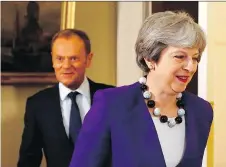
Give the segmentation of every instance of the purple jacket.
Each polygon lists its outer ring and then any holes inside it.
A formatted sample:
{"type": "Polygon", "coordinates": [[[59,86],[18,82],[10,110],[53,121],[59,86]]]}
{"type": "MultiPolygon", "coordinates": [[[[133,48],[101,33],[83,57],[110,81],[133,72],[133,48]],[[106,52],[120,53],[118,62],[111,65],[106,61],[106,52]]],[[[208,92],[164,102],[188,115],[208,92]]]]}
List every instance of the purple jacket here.
{"type": "MultiPolygon", "coordinates": [[[[70,167],[143,167],[166,167],[163,155],[154,124],[143,98],[139,83],[137,83],[127,86],[103,90],[96,92],[93,105],[85,118],[83,125],[76,143],[75,148],[71,162],[70,167]]],[[[186,127],[186,143],[183,158],[177,167],[201,167],[204,152],[213,118],[213,112],[210,104],[206,101],[188,92],[184,92],[183,95],[185,103],[186,117],[185,115],[186,127]]]]}

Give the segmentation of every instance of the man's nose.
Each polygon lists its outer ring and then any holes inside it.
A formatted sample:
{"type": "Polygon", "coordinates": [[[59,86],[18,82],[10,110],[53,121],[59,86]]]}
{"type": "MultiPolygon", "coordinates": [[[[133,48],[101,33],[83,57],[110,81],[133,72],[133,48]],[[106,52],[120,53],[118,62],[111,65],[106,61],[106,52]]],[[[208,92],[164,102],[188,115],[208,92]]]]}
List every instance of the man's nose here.
{"type": "Polygon", "coordinates": [[[69,59],[65,59],[63,62],[63,63],[62,67],[64,68],[68,68],[72,65],[71,64],[69,59]]]}

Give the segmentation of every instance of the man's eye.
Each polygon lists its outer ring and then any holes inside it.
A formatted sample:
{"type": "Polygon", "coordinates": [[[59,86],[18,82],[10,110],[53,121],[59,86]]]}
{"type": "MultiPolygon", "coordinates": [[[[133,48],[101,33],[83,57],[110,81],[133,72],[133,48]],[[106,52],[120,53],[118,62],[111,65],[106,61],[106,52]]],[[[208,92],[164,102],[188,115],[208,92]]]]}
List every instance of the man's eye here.
{"type": "Polygon", "coordinates": [[[73,61],[76,61],[77,59],[77,57],[71,57],[72,62],[73,61]]]}
{"type": "Polygon", "coordinates": [[[63,59],[63,58],[59,56],[58,55],[57,60],[62,61],[63,59]]]}

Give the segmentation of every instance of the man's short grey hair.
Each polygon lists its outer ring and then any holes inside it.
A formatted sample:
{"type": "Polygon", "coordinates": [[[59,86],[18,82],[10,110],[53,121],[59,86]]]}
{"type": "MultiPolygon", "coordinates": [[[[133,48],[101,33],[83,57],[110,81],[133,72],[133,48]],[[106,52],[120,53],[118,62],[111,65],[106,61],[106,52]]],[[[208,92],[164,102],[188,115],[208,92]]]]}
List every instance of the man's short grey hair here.
{"type": "Polygon", "coordinates": [[[143,59],[145,58],[150,61],[158,62],[162,50],[169,46],[179,47],[184,48],[197,48],[199,51],[200,58],[203,51],[204,51],[206,44],[205,34],[201,28],[193,19],[188,13],[182,11],[178,12],[167,11],[165,12],[161,12],[155,13],[148,17],[144,22],[139,32],[137,40],[135,45],[136,55],[136,60],[139,67],[145,72],[149,72],[150,70],[143,59]]]}

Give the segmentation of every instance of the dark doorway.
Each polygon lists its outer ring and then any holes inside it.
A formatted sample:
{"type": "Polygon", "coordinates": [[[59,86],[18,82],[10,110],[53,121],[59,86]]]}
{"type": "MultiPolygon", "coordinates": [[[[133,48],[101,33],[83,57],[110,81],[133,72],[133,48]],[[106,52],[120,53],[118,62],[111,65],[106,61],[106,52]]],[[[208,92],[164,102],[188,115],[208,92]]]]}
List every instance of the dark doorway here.
{"type": "MultiPolygon", "coordinates": [[[[181,10],[185,11],[191,15],[197,24],[198,22],[198,1],[163,1],[152,1],[152,13],[160,12],[169,10],[172,11],[176,11],[181,10]]],[[[186,90],[193,93],[197,95],[198,93],[198,69],[194,76],[192,80],[189,84],[186,90]]]]}

